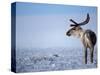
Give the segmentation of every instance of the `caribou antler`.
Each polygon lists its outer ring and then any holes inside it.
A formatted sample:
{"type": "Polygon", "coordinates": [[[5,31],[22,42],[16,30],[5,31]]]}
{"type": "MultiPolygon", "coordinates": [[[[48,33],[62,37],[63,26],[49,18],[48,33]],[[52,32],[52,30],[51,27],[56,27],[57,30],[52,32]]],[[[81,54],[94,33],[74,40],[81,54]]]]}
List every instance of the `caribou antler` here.
{"type": "Polygon", "coordinates": [[[75,24],[73,24],[69,25],[72,26],[79,26],[84,25],[88,23],[90,19],[89,14],[87,14],[87,16],[86,20],[80,23],[75,22],[75,21],[71,19],[69,20],[75,24]]]}
{"type": "Polygon", "coordinates": [[[79,24],[74,21],[75,20],[70,19],[71,23],[72,22],[76,25],[77,25],[79,24]]]}

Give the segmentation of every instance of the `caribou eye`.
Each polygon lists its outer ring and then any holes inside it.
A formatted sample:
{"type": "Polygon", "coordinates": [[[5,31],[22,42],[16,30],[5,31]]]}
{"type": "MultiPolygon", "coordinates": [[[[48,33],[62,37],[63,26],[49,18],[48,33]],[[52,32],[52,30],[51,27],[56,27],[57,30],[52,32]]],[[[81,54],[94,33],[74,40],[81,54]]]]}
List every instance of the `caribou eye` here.
{"type": "Polygon", "coordinates": [[[75,30],[77,29],[72,29],[75,30]]]}

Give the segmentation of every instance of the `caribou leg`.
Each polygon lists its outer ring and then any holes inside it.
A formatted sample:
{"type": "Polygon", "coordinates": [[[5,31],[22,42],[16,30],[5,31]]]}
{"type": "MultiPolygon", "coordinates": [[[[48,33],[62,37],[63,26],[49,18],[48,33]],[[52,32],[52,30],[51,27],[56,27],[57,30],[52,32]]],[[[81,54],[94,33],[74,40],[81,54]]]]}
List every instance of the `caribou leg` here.
{"type": "Polygon", "coordinates": [[[87,47],[85,50],[85,64],[87,64],[87,47]]]}
{"type": "Polygon", "coordinates": [[[93,62],[93,58],[94,48],[91,48],[90,51],[90,58],[92,64],[93,62]]]}
{"type": "Polygon", "coordinates": [[[84,51],[84,63],[87,64],[87,48],[85,48],[84,51]]]}

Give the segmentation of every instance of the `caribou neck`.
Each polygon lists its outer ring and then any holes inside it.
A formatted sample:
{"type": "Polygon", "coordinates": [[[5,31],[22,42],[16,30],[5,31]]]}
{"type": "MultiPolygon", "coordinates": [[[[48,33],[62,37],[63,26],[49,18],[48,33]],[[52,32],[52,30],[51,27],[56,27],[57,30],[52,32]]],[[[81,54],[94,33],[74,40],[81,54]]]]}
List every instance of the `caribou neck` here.
{"type": "Polygon", "coordinates": [[[85,30],[81,29],[83,30],[79,30],[79,37],[82,41],[85,31],[85,30]]]}

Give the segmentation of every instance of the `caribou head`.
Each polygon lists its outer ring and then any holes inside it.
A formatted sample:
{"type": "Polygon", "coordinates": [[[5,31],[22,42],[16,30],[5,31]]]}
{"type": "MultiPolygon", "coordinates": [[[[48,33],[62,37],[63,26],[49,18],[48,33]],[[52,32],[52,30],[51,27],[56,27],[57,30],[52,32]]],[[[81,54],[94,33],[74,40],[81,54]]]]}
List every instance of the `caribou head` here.
{"type": "Polygon", "coordinates": [[[75,22],[75,21],[71,19],[69,20],[75,24],[72,24],[69,26],[73,27],[68,31],[67,31],[66,35],[71,36],[71,35],[74,36],[80,37],[82,33],[80,33],[84,31],[83,30],[81,26],[87,24],[88,23],[90,19],[89,14],[87,14],[87,16],[86,20],[80,23],[75,22]]]}

